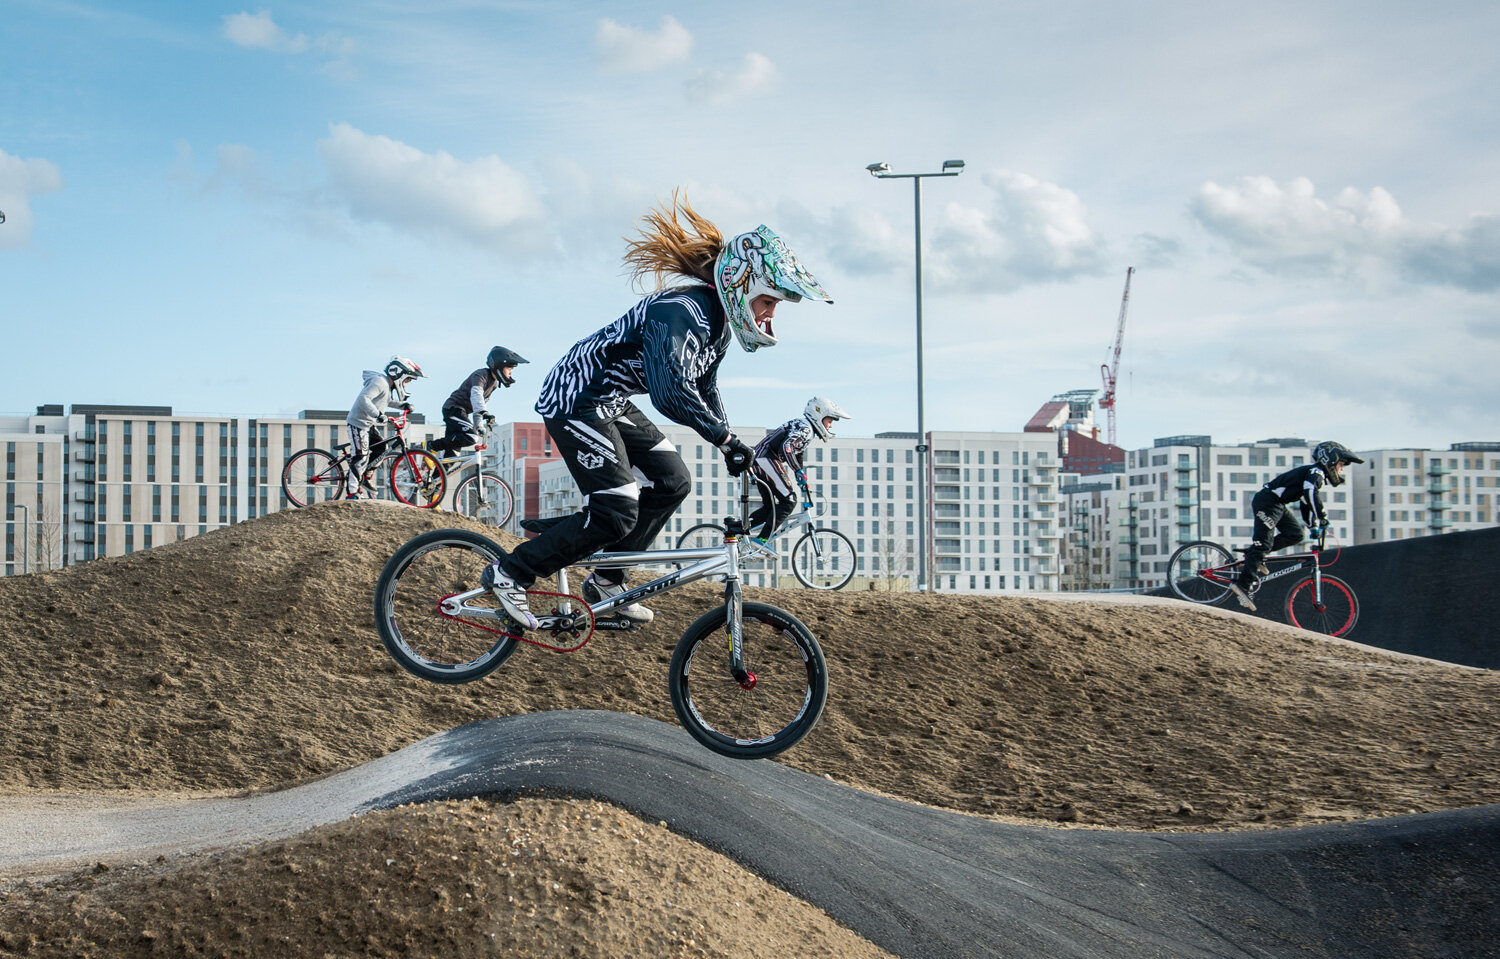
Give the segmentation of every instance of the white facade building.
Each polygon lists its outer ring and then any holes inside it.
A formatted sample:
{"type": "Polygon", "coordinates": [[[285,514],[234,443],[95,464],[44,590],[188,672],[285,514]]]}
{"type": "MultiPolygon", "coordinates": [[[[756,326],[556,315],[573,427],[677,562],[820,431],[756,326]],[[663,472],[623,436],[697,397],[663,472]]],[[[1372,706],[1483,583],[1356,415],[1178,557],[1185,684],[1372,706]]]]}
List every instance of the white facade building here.
{"type": "MultiPolygon", "coordinates": [[[[992,593],[1059,589],[1063,523],[1055,437],[1049,433],[995,433],[931,432],[932,470],[927,498],[932,518],[928,556],[932,589],[943,592],[992,593]]],[[[912,588],[919,560],[915,434],[882,434],[872,438],[836,437],[826,444],[815,439],[807,450],[805,464],[815,500],[825,508],[818,522],[841,531],[855,543],[859,566],[852,588],[912,588]]],[[[680,451],[692,477],[693,489],[656,544],[659,549],[675,544],[678,535],[700,522],[719,522],[737,512],[738,482],[727,475],[720,452],[688,428],[665,424],[659,426],[680,451]]],[[[567,514],[582,506],[564,463],[543,465],[538,476],[544,516],[567,514]]],[[[765,428],[736,428],[737,435],[752,445],[765,435],[765,428]]],[[[782,555],[782,572],[789,574],[790,541],[784,536],[774,545],[782,555]]],[[[759,494],[752,495],[751,509],[759,504],[759,494]]]]}
{"type": "Polygon", "coordinates": [[[1359,452],[1366,462],[1352,470],[1352,505],[1356,543],[1381,542],[1500,525],[1500,442],[1454,443],[1447,452],[1422,449],[1382,449],[1359,452]]]}
{"type": "MultiPolygon", "coordinates": [[[[61,405],[40,406],[35,415],[0,417],[0,441],[5,443],[6,481],[0,499],[5,525],[5,574],[28,572],[146,549],[279,510],[287,505],[280,485],[282,466],[292,454],[307,447],[326,449],[346,441],[343,411],[305,411],[296,418],[241,418],[204,415],[174,415],[170,407],[74,405],[65,413],[61,405]]],[[[432,433],[426,425],[416,425],[407,438],[418,442],[432,433]]]]}

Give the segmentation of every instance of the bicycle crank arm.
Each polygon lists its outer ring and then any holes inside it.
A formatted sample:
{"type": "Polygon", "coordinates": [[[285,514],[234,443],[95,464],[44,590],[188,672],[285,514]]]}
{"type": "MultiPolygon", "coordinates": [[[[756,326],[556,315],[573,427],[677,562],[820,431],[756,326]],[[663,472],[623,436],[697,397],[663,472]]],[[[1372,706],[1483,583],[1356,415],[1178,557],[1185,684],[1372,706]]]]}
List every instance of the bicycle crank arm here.
{"type": "Polygon", "coordinates": [[[485,587],[444,597],[439,603],[440,614],[450,617],[463,617],[479,619],[502,619],[506,615],[502,609],[487,607],[477,607],[468,605],[467,601],[490,593],[485,587]]]}

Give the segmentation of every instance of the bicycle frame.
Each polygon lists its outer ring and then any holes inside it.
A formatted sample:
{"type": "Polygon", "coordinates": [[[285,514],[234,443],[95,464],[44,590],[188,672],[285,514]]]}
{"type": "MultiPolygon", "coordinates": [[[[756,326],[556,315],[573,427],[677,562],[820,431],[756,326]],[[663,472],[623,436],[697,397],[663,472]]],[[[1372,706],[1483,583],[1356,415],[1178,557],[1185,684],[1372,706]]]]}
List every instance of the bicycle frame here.
{"type": "MultiPolygon", "coordinates": [[[[1306,569],[1311,569],[1314,586],[1314,601],[1321,607],[1323,602],[1322,589],[1322,569],[1321,554],[1324,549],[1325,536],[1319,535],[1317,549],[1311,551],[1265,557],[1264,561],[1271,571],[1259,578],[1260,584],[1306,569]],[[1277,568],[1271,564],[1286,564],[1277,568]]],[[[1218,584],[1227,586],[1235,582],[1245,561],[1242,559],[1234,563],[1201,571],[1202,577],[1218,584]]]]}
{"type": "MultiPolygon", "coordinates": [[[[662,593],[714,576],[723,576],[725,583],[725,601],[730,639],[730,668],[735,680],[746,683],[750,673],[744,662],[740,550],[745,532],[743,519],[733,525],[721,546],[678,549],[595,553],[557,572],[558,593],[563,597],[555,614],[537,616],[540,630],[556,632],[580,630],[592,627],[629,629],[635,627],[630,623],[605,625],[597,618],[650,596],[662,593]],[[568,580],[569,568],[623,569],[668,563],[687,563],[691,564],[593,604],[587,604],[588,615],[574,611],[568,580]]],[[[467,601],[489,593],[483,587],[446,597],[441,604],[442,613],[451,617],[504,620],[504,611],[494,608],[469,606],[467,601]]],[[[749,475],[741,474],[741,518],[748,510],[749,475]]]]}

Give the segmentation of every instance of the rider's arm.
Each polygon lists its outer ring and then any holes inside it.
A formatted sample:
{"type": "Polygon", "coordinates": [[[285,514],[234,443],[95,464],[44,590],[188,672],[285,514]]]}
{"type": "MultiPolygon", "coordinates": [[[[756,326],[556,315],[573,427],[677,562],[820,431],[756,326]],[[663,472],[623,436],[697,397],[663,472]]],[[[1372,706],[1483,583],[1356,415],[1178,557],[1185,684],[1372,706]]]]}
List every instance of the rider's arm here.
{"type": "Polygon", "coordinates": [[[1303,485],[1303,494],[1299,502],[1304,523],[1310,527],[1327,525],[1327,512],[1320,493],[1324,480],[1323,474],[1317,470],[1309,470],[1303,485]]]}
{"type": "Polygon", "coordinates": [[[677,297],[651,304],[643,329],[642,363],[644,379],[652,402],[665,416],[692,429],[714,445],[722,447],[732,438],[716,383],[716,370],[722,356],[713,345],[708,318],[677,297]]]}

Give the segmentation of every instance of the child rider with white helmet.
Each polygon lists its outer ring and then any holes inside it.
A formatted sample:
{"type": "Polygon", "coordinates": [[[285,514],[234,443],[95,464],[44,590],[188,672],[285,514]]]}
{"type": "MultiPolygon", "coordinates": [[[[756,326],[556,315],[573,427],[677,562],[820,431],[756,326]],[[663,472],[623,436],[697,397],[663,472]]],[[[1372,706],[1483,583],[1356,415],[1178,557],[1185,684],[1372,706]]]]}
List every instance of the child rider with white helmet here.
{"type": "Polygon", "coordinates": [[[802,416],[788,421],[770,432],[755,447],[752,469],[762,496],[762,505],[749,516],[750,528],[763,527],[757,538],[767,541],[796,506],[792,491],[794,482],[801,492],[805,503],[811,500],[804,469],[803,454],[813,435],[825,442],[833,437],[832,427],[837,420],[851,417],[827,397],[815,396],[807,402],[802,416]]]}
{"type": "Polygon", "coordinates": [[[393,407],[409,409],[408,388],[417,378],[425,376],[418,365],[407,357],[396,355],[389,360],[383,371],[363,371],[364,384],[346,419],[350,448],[349,472],[345,484],[345,499],[357,499],[366,466],[372,457],[383,450],[387,442],[376,428],[377,424],[385,422],[387,409],[393,407]]]}

